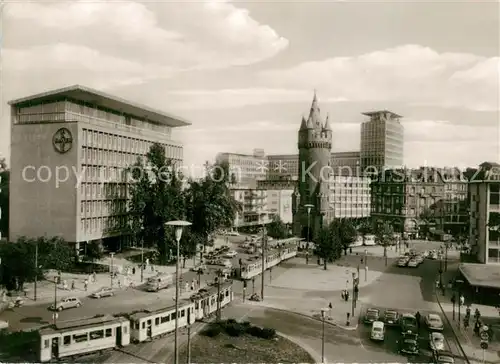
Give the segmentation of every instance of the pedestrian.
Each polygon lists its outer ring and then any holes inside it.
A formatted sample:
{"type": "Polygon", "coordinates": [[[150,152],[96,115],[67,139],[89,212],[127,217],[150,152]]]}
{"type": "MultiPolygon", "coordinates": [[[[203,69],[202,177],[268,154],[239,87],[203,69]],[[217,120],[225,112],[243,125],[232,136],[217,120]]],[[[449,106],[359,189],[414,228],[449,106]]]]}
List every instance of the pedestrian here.
{"type": "Polygon", "coordinates": [[[154,272],[154,267],[155,266],[151,265],[151,272],[154,272]]]}
{"type": "Polygon", "coordinates": [[[86,292],[88,289],[88,281],[86,278],[84,282],[84,288],[86,292]]]}
{"type": "Polygon", "coordinates": [[[417,325],[417,330],[420,331],[420,325],[421,315],[419,311],[418,310],[415,316],[417,325]]]}
{"type": "Polygon", "coordinates": [[[306,257],[305,255],[306,261],[306,266],[308,264],[309,258],[309,254],[310,253],[306,252],[306,257]]]}
{"type": "Polygon", "coordinates": [[[136,273],[136,269],[134,266],[132,269],[132,274],[135,275],[136,273]]]}
{"type": "Polygon", "coordinates": [[[92,277],[92,282],[95,283],[96,281],[96,273],[94,270],[92,277]]]}
{"type": "Polygon", "coordinates": [[[345,292],[347,292],[343,289],[341,292],[341,299],[344,300],[345,300],[345,292]]]}
{"type": "Polygon", "coordinates": [[[465,297],[464,299],[463,293],[460,297],[460,306],[463,306],[465,302],[465,297]]]}
{"type": "Polygon", "coordinates": [[[118,288],[121,289],[122,285],[122,283],[120,279],[118,279],[118,288]]]}
{"type": "Polygon", "coordinates": [[[345,300],[348,301],[349,299],[349,293],[350,292],[346,291],[345,300]]]}
{"type": "Polygon", "coordinates": [[[63,288],[64,290],[68,290],[68,287],[67,282],[65,279],[63,282],[63,288]]]}
{"type": "Polygon", "coordinates": [[[350,247],[349,250],[350,254],[352,254],[352,247],[350,247]]]}
{"type": "Polygon", "coordinates": [[[74,290],[75,288],[75,280],[73,279],[72,281],[71,290],[74,290]]]}

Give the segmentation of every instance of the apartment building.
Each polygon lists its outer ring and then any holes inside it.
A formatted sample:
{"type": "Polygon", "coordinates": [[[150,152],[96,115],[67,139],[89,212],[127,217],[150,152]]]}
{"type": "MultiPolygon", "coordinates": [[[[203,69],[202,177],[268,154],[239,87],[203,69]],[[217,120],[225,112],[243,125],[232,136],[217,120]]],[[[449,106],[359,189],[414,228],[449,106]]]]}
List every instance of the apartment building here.
{"type": "Polygon", "coordinates": [[[418,169],[398,169],[386,170],[371,182],[371,215],[375,218],[391,222],[397,232],[404,232],[416,236],[423,229],[436,229],[442,226],[443,212],[443,206],[441,202],[444,198],[444,182],[441,174],[434,169],[422,168],[418,169]]]}
{"type": "Polygon", "coordinates": [[[243,187],[256,188],[257,182],[259,180],[267,179],[266,178],[268,171],[268,166],[269,162],[262,149],[254,149],[253,154],[227,153],[229,152],[218,153],[216,157],[217,163],[227,163],[229,167],[229,171],[233,175],[236,185],[243,187]]]}
{"type": "Polygon", "coordinates": [[[367,112],[362,114],[371,118],[361,124],[360,144],[360,151],[361,167],[364,172],[368,167],[370,171],[376,170],[379,174],[384,167],[393,168],[402,167],[404,158],[404,129],[400,121],[401,116],[387,110],[367,112]]]}
{"type": "Polygon", "coordinates": [[[282,221],[287,224],[291,224],[293,222],[292,205],[292,201],[294,190],[292,189],[282,190],[284,189],[272,189],[267,191],[267,201],[268,211],[270,215],[279,216],[282,221]]]}
{"type": "Polygon", "coordinates": [[[233,188],[230,190],[234,199],[241,204],[241,211],[237,212],[234,222],[233,227],[237,228],[244,227],[261,225],[269,222],[269,212],[267,209],[267,191],[262,189],[237,188],[233,188]]]}
{"type": "Polygon", "coordinates": [[[100,239],[124,243],[132,238],[125,235],[127,221],[128,181],[124,171],[139,158],[143,160],[153,142],[164,146],[167,157],[179,166],[183,159],[183,145],[172,139],[172,128],[191,125],[183,119],[85,87],[76,85],[11,101],[11,130],[10,233],[11,240],[21,236],[35,237],[42,236],[60,236],[81,250],[87,242],[100,239]]]}

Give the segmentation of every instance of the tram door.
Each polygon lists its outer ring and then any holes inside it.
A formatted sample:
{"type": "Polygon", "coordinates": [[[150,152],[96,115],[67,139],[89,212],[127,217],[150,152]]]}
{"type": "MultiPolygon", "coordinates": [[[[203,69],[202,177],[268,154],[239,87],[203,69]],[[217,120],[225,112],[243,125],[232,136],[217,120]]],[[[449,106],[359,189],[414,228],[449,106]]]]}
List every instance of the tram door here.
{"type": "Polygon", "coordinates": [[[191,323],[191,312],[192,308],[190,307],[188,307],[187,312],[187,324],[190,325],[191,323]]]}
{"type": "Polygon", "coordinates": [[[202,303],[203,311],[203,315],[205,319],[209,314],[208,299],[209,298],[204,298],[206,299],[203,299],[202,303]]]}
{"type": "Polygon", "coordinates": [[[147,320],[147,337],[151,339],[152,337],[152,320],[150,319],[151,320],[147,320]]]}
{"type": "Polygon", "coordinates": [[[116,346],[120,347],[122,343],[122,329],[121,325],[116,327],[116,346]]]}
{"type": "Polygon", "coordinates": [[[51,357],[54,358],[58,358],[59,356],[59,338],[55,337],[57,338],[52,338],[51,353],[51,357]]]}

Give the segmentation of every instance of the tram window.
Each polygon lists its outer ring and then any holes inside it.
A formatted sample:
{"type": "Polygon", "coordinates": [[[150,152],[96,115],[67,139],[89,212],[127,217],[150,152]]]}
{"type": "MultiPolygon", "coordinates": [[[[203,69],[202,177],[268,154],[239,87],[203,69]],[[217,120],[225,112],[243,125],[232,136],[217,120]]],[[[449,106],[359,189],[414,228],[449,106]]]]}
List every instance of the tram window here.
{"type": "Polygon", "coordinates": [[[71,336],[69,335],[65,336],[64,336],[63,340],[63,344],[66,345],[66,346],[71,344],[71,336]]]}
{"type": "Polygon", "coordinates": [[[160,323],[160,318],[158,317],[156,318],[155,319],[155,324],[157,327],[160,323]]]}
{"type": "Polygon", "coordinates": [[[174,311],[171,315],[171,320],[175,320],[176,316],[176,314],[174,311]]]}
{"type": "Polygon", "coordinates": [[[44,348],[48,348],[50,343],[49,340],[44,340],[44,348]]]}
{"type": "Polygon", "coordinates": [[[135,324],[135,329],[140,329],[140,325],[139,321],[136,321],[135,324]]]}
{"type": "Polygon", "coordinates": [[[180,313],[181,313],[181,317],[185,317],[185,310],[181,310],[180,313]]]}
{"type": "Polygon", "coordinates": [[[150,318],[148,321],[147,319],[147,325],[150,326],[151,326],[151,324],[152,322],[150,318]]]}
{"type": "Polygon", "coordinates": [[[226,290],[225,294],[227,298],[229,295],[229,290],[226,290]]]}
{"type": "Polygon", "coordinates": [[[195,309],[198,309],[199,307],[199,303],[197,302],[195,302],[195,309]]]}
{"type": "Polygon", "coordinates": [[[112,330],[113,329],[110,328],[106,329],[105,334],[106,337],[111,337],[112,335],[112,330]]]}
{"type": "Polygon", "coordinates": [[[73,335],[73,341],[77,343],[85,341],[89,340],[88,339],[88,335],[86,332],[85,334],[75,335],[73,335]]]}
{"type": "Polygon", "coordinates": [[[125,326],[123,328],[123,333],[126,334],[128,333],[128,328],[129,327],[125,326]]]}
{"type": "Polygon", "coordinates": [[[143,320],[142,325],[142,329],[145,329],[145,323],[143,320]]]}
{"type": "Polygon", "coordinates": [[[164,323],[169,321],[169,316],[165,316],[161,317],[161,323],[164,323]]]}
{"type": "Polygon", "coordinates": [[[98,330],[90,332],[90,340],[95,340],[104,338],[104,330],[98,330]]]}

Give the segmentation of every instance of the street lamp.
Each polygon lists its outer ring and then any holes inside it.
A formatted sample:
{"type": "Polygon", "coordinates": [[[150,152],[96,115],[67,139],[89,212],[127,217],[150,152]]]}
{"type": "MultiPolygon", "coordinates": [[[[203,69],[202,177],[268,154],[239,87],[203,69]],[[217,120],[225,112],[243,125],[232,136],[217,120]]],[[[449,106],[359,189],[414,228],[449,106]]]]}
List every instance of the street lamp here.
{"type": "Polygon", "coordinates": [[[364,262],[365,268],[364,266],[365,272],[365,282],[367,282],[367,273],[368,269],[367,264],[367,254],[368,252],[366,248],[364,251],[364,262]]]}
{"type": "Polygon", "coordinates": [[[307,209],[308,221],[307,238],[306,246],[306,250],[308,250],[309,245],[310,233],[310,217],[311,209],[314,208],[314,205],[310,204],[306,204],[303,206],[307,209]]]}
{"type": "Polygon", "coordinates": [[[458,296],[458,327],[460,327],[461,305],[461,288],[463,287],[461,287],[464,282],[463,280],[455,280],[455,284],[457,288],[458,296]]]}
{"type": "Polygon", "coordinates": [[[170,221],[164,224],[167,226],[175,226],[176,251],[176,266],[175,289],[175,325],[174,348],[174,364],[179,364],[178,351],[178,317],[179,295],[179,268],[180,246],[180,241],[182,236],[183,228],[187,226],[193,225],[190,222],[178,220],[176,221],[170,221]]]}
{"type": "Polygon", "coordinates": [[[112,289],[113,287],[113,282],[114,268],[114,264],[113,258],[115,253],[113,252],[111,253],[110,254],[111,259],[110,270],[110,283],[112,289]]]}
{"type": "Polygon", "coordinates": [[[58,316],[57,311],[57,283],[58,277],[56,276],[54,276],[54,308],[53,319],[54,325],[56,325],[58,316]]]}
{"type": "Polygon", "coordinates": [[[141,283],[143,282],[144,270],[144,228],[145,227],[141,226],[141,283]]]}
{"type": "Polygon", "coordinates": [[[321,356],[322,360],[321,363],[325,363],[325,340],[325,312],[329,309],[325,308],[322,308],[321,310],[322,322],[322,343],[321,356]]]}
{"type": "Polygon", "coordinates": [[[356,302],[355,304],[356,300],[355,292],[356,290],[356,273],[354,272],[352,272],[353,291],[352,294],[352,309],[351,316],[354,317],[354,313],[356,302]]]}

